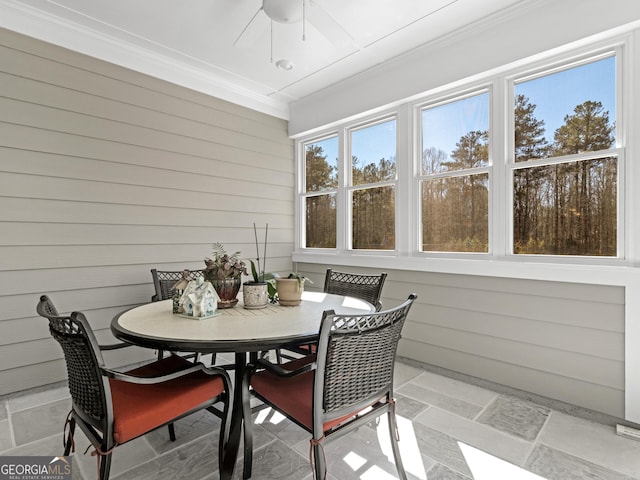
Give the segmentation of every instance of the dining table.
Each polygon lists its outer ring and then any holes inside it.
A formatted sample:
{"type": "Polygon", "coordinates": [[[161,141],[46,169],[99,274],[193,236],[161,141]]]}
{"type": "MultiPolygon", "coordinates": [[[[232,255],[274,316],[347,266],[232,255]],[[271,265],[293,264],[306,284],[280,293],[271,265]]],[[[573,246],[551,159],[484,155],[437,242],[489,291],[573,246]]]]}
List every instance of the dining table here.
{"type": "Polygon", "coordinates": [[[292,344],[313,342],[317,340],[323,312],[332,311],[338,314],[367,314],[375,311],[374,306],[367,302],[353,297],[304,290],[300,306],[284,306],[270,302],[266,307],[257,309],[245,308],[240,292],[238,304],[232,308],[218,309],[213,316],[200,319],[173,313],[173,301],[169,300],[149,303],[128,309],[115,316],[111,324],[111,331],[116,338],[142,347],[176,352],[211,353],[231,352],[236,355],[233,365],[235,382],[228,444],[224,455],[223,470],[232,475],[239,449],[243,421],[252,421],[243,418],[242,399],[242,379],[248,363],[248,356],[255,358],[259,352],[280,348],[292,344]]]}

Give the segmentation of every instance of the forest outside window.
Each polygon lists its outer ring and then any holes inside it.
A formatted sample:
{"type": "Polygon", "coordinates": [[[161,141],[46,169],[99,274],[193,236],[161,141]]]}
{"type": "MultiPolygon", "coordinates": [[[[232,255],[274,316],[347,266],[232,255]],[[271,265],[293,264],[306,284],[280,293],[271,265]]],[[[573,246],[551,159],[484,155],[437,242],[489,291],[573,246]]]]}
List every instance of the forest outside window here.
{"type": "Polygon", "coordinates": [[[349,191],[351,202],[352,234],[352,249],[395,250],[395,202],[396,168],[396,120],[393,118],[359,128],[350,131],[351,167],[351,174],[349,191]]]}
{"type": "Polygon", "coordinates": [[[574,256],[617,256],[618,233],[618,155],[616,149],[615,113],[616,99],[616,57],[611,56],[560,71],[516,82],[514,86],[514,132],[513,193],[513,253],[574,256]]]}
{"type": "Polygon", "coordinates": [[[615,121],[624,117],[615,107],[625,105],[618,100],[620,57],[615,48],[593,55],[527,71],[511,72],[469,86],[401,106],[392,112],[357,123],[345,123],[324,135],[302,140],[300,211],[302,249],[333,249],[331,253],[388,256],[401,251],[431,267],[429,258],[514,258],[573,263],[609,263],[625,257],[622,214],[631,208],[623,188],[625,137],[618,134],[624,127],[615,121]]]}
{"type": "Polygon", "coordinates": [[[489,252],[488,232],[489,196],[489,92],[477,92],[472,95],[452,100],[440,105],[424,107],[421,112],[422,138],[422,150],[420,182],[421,200],[421,252],[489,252]]]}
{"type": "Polygon", "coordinates": [[[336,237],[337,193],[339,181],[338,172],[338,136],[333,136],[328,138],[304,144],[305,161],[304,170],[304,200],[306,235],[306,248],[336,248],[336,237]]]}

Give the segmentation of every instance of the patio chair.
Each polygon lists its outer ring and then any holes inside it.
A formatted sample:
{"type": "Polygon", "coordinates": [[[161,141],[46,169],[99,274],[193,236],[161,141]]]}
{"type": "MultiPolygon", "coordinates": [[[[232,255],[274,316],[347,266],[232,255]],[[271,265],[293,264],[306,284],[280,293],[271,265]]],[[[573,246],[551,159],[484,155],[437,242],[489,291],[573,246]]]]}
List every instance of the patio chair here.
{"type": "Polygon", "coordinates": [[[174,421],[204,408],[221,418],[218,454],[220,478],[230,479],[231,473],[222,471],[224,450],[227,446],[232,388],[228,374],[222,369],[192,363],[179,356],[174,355],[125,372],[116,371],[105,366],[101,351],[125,347],[130,344],[122,343],[100,347],[84,314],[75,311],[68,315],[60,315],[47,295],[42,295],[37,306],[38,315],[48,319],[50,333],[62,348],[66,362],[72,407],[65,424],[65,457],[74,449],[74,426],[78,425],[91,442],[98,460],[100,480],[109,479],[112,451],[117,447],[160,427],[168,425],[171,440],[175,441],[175,433],[172,427],[174,421]],[[214,405],[222,402],[222,410],[214,405]]]}
{"type": "Polygon", "coordinates": [[[380,300],[383,286],[388,273],[382,273],[375,275],[358,274],[335,271],[330,268],[326,271],[324,288],[324,292],[355,297],[367,301],[373,305],[377,311],[381,310],[382,304],[380,300]]]}
{"type": "Polygon", "coordinates": [[[188,278],[194,280],[204,275],[203,270],[192,270],[170,271],[166,271],[158,270],[154,268],[151,272],[156,294],[155,292],[151,299],[152,302],[171,299],[173,296],[175,284],[179,281],[184,278],[185,272],[188,272],[188,278]]]}
{"type": "MultiPolygon", "coordinates": [[[[388,273],[383,272],[379,274],[364,274],[341,272],[328,268],[325,275],[324,290],[325,293],[344,295],[361,299],[373,304],[377,311],[381,311],[382,305],[380,301],[382,290],[388,273]]],[[[288,345],[280,349],[279,353],[282,358],[289,359],[297,358],[288,353],[291,352],[300,355],[306,355],[315,353],[317,347],[317,343],[305,344],[298,344],[288,345]]]]}
{"type": "MultiPolygon", "coordinates": [[[[154,268],[151,271],[154,287],[156,292],[151,298],[152,302],[167,300],[172,299],[175,290],[175,286],[181,279],[194,280],[204,276],[204,270],[190,270],[186,269],[179,271],[168,271],[158,270],[154,268]]],[[[201,356],[197,353],[193,353],[185,356],[185,358],[192,358],[197,362],[201,356]]],[[[164,350],[158,350],[158,360],[162,359],[164,355],[164,350]]],[[[211,365],[215,364],[216,354],[212,352],[211,357],[211,365]]]]}
{"type": "Polygon", "coordinates": [[[282,414],[311,434],[312,466],[316,479],[326,479],[326,461],[322,445],[325,440],[342,435],[382,415],[387,414],[392,448],[398,474],[401,479],[406,479],[399,450],[393,391],[393,376],[396,351],[402,328],[411,306],[418,296],[411,294],[405,302],[395,308],[365,315],[340,315],[330,311],[323,313],[316,359],[313,363],[294,361],[283,364],[273,364],[261,358],[244,373],[242,389],[245,430],[244,478],[250,478],[252,471],[252,450],[253,440],[249,399],[249,387],[258,399],[282,414]]]}

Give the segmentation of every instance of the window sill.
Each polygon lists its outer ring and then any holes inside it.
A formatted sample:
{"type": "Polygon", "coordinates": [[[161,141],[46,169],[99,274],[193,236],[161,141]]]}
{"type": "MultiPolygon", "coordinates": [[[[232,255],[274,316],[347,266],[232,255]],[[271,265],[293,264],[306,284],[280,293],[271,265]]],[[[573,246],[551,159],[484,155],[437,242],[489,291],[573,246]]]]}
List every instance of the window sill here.
{"type": "Polygon", "coordinates": [[[474,258],[419,256],[414,257],[404,256],[393,256],[379,252],[355,253],[344,253],[296,251],[293,255],[293,262],[359,267],[453,274],[484,276],[549,281],[557,281],[588,284],[627,286],[640,279],[640,266],[614,259],[568,259],[571,261],[550,261],[544,258],[533,258],[529,256],[508,258],[504,257],[494,257],[482,254],[471,254],[474,258]]]}

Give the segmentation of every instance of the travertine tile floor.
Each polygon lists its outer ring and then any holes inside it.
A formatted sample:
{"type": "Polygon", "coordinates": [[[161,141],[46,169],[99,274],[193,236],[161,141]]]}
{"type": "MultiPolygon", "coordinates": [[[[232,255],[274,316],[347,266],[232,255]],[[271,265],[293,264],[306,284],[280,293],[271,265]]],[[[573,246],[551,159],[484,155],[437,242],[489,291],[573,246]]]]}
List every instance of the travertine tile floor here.
{"type": "MultiPolygon", "coordinates": [[[[512,392],[493,390],[436,373],[428,369],[398,361],[396,372],[396,392],[399,404],[398,412],[403,460],[410,479],[440,480],[496,479],[523,480],[537,479],[560,480],[581,479],[621,480],[640,479],[640,442],[617,436],[613,425],[568,414],[565,405],[558,409],[531,402],[512,392]]],[[[177,442],[170,443],[166,429],[161,429],[115,450],[111,478],[119,480],[158,479],[218,480],[216,455],[218,419],[204,411],[176,423],[177,442]]],[[[62,429],[70,404],[66,385],[0,398],[0,455],[58,455],[62,453],[62,429]]],[[[254,416],[257,426],[255,431],[254,480],[308,480],[312,478],[308,457],[308,437],[302,430],[266,409],[254,416]]],[[[386,424],[366,426],[340,439],[325,445],[330,480],[383,480],[397,478],[389,446],[386,424]]],[[[83,453],[89,442],[78,433],[74,458],[74,479],[91,479],[97,477],[95,457],[83,453]]],[[[241,468],[237,468],[234,478],[241,478],[241,468]]]]}

